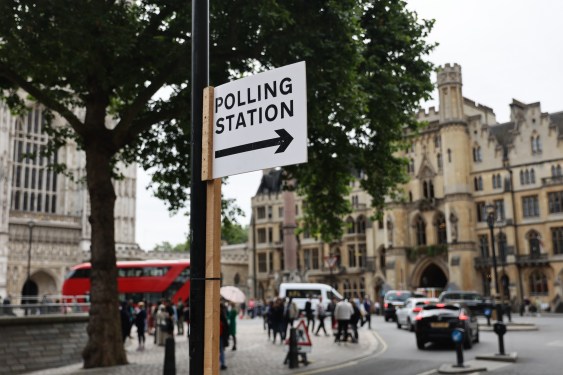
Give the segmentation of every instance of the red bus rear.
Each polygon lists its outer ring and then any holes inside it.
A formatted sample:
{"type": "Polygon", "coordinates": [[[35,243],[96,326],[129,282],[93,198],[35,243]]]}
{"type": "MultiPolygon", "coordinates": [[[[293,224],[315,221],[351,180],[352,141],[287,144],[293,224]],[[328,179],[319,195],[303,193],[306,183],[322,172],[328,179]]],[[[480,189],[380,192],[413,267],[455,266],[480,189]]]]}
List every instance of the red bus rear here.
{"type": "MultiPolygon", "coordinates": [[[[190,284],[190,260],[150,260],[148,261],[123,261],[117,262],[118,274],[118,290],[120,300],[132,300],[136,302],[143,300],[150,303],[157,302],[162,299],[171,299],[175,304],[180,297],[184,302],[189,298],[190,284]]],[[[90,263],[83,263],[72,268],[70,272],[66,275],[62,290],[62,294],[66,296],[84,296],[90,293],[90,277],[91,267],[90,263]]]]}

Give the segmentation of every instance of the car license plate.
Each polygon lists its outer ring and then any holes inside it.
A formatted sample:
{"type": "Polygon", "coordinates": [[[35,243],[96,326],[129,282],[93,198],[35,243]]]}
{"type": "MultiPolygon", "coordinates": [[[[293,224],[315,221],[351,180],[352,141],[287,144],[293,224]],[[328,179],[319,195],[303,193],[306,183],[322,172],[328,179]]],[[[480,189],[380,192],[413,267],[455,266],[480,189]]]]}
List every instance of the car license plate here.
{"type": "Polygon", "coordinates": [[[447,328],[449,327],[449,323],[447,322],[431,322],[430,326],[433,328],[447,328]]]}

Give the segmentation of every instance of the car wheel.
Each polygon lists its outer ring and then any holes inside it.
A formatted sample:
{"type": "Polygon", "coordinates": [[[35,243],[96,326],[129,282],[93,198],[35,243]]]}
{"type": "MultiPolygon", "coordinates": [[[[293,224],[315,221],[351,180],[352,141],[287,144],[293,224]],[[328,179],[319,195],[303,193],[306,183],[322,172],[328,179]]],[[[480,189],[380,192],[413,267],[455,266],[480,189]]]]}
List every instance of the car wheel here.
{"type": "Polygon", "coordinates": [[[414,332],[414,326],[411,321],[410,318],[407,321],[407,327],[410,332],[414,332]]]}
{"type": "Polygon", "coordinates": [[[467,332],[467,336],[465,337],[463,345],[464,349],[471,349],[473,345],[473,343],[469,329],[467,332]]]}
{"type": "Polygon", "coordinates": [[[403,328],[402,327],[401,323],[399,322],[398,317],[396,321],[397,327],[399,329],[403,328]]]}
{"type": "Polygon", "coordinates": [[[416,338],[417,348],[420,350],[424,350],[425,348],[425,341],[421,338],[417,336],[416,338]]]}

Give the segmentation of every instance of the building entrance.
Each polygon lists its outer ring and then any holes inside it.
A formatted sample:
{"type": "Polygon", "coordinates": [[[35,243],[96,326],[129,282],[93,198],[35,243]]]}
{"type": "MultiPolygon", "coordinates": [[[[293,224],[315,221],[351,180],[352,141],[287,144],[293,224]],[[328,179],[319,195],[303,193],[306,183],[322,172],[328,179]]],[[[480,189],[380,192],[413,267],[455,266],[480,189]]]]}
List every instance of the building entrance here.
{"type": "Polygon", "coordinates": [[[445,288],[446,284],[447,284],[448,280],[442,269],[435,264],[431,263],[433,264],[428,265],[421,275],[419,283],[419,288],[445,288]]]}

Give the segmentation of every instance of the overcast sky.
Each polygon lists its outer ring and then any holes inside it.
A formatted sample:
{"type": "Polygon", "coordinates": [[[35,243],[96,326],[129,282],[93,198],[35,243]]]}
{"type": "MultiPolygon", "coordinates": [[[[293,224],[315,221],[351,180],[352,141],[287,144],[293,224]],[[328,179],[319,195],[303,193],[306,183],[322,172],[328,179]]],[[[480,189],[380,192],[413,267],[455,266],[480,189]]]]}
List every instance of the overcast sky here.
{"type": "MultiPolygon", "coordinates": [[[[496,113],[498,123],[509,121],[509,106],[513,98],[526,103],[540,102],[542,111],[551,113],[563,111],[563,33],[561,19],[563,12],[563,1],[559,0],[408,0],[409,8],[417,12],[419,17],[436,21],[429,40],[440,43],[429,58],[434,64],[457,63],[462,66],[463,96],[492,108],[496,113]]],[[[188,218],[182,213],[171,217],[163,204],[145,190],[150,178],[140,169],[138,174],[136,239],[142,249],[148,250],[164,241],[176,244],[184,241],[188,230],[188,218]]],[[[241,219],[242,224],[250,221],[250,197],[256,192],[261,175],[260,171],[229,177],[229,183],[223,190],[226,197],[237,199],[237,203],[248,215],[241,219]]],[[[434,100],[423,105],[424,109],[433,105],[438,106],[434,100]]]]}

